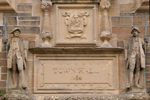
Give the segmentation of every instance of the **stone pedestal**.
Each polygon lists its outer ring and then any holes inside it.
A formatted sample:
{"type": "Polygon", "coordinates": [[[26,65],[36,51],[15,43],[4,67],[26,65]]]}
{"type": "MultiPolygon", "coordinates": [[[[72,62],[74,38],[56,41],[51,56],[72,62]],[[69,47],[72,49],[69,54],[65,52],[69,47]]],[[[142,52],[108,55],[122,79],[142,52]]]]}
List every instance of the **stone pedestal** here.
{"type": "Polygon", "coordinates": [[[22,91],[18,89],[12,89],[8,90],[8,91],[4,96],[3,100],[36,100],[35,96],[30,94],[26,91],[22,91]]]}

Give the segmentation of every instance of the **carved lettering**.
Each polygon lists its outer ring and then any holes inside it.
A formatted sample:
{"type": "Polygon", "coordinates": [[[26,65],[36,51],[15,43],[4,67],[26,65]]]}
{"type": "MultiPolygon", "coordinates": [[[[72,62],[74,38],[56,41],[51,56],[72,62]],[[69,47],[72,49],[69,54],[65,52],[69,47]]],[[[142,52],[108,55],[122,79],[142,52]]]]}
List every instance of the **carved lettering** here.
{"type": "Polygon", "coordinates": [[[82,74],[87,74],[85,73],[90,74],[98,74],[99,73],[95,68],[95,70],[91,68],[85,69],[87,68],[53,68],[54,74],[69,74],[73,73],[82,74]]]}

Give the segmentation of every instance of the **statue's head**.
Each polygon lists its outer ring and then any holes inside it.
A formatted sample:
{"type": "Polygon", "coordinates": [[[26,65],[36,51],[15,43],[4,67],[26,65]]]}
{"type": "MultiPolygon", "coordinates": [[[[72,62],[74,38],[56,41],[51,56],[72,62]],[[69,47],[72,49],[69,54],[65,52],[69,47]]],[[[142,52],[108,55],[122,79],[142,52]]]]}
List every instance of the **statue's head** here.
{"type": "Polygon", "coordinates": [[[13,33],[14,37],[19,37],[19,34],[21,34],[21,32],[19,28],[14,28],[11,33],[12,35],[13,33]]]}
{"type": "Polygon", "coordinates": [[[139,36],[140,31],[138,27],[133,27],[131,33],[132,35],[133,33],[133,37],[139,36]]]}

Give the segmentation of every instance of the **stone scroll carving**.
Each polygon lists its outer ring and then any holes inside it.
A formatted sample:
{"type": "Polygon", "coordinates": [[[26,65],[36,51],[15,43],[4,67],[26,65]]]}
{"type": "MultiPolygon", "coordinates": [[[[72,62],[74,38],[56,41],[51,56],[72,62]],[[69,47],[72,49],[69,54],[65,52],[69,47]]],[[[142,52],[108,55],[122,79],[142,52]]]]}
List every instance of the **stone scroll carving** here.
{"type": "Polygon", "coordinates": [[[140,77],[144,75],[142,73],[143,71],[144,67],[145,69],[145,57],[144,50],[146,49],[145,46],[145,42],[148,43],[147,39],[144,39],[144,40],[141,38],[139,36],[140,31],[138,27],[133,27],[131,34],[133,34],[133,36],[127,39],[127,42],[125,48],[125,55],[126,65],[127,63],[126,68],[127,68],[129,73],[128,76],[128,82],[127,89],[132,89],[133,87],[140,88],[144,88],[141,81],[143,81],[143,76],[142,78],[140,77]],[[133,80],[134,82],[136,84],[133,84],[133,80]],[[141,82],[142,84],[140,84],[141,82]]]}
{"type": "Polygon", "coordinates": [[[111,35],[110,29],[110,25],[109,21],[108,10],[110,9],[111,5],[109,0],[103,0],[100,2],[100,6],[101,8],[103,13],[102,18],[102,22],[103,20],[102,24],[103,22],[102,31],[100,37],[104,42],[101,44],[101,47],[112,47],[108,41],[110,40],[112,33],[111,35]]]}
{"type": "Polygon", "coordinates": [[[19,37],[19,33],[20,35],[21,33],[20,29],[16,28],[10,33],[14,35],[13,36],[8,42],[8,54],[7,59],[8,57],[7,64],[7,68],[8,68],[10,72],[10,77],[11,75],[12,76],[12,80],[11,77],[10,78],[12,81],[10,85],[10,88],[14,88],[15,89],[19,88],[23,89],[21,88],[25,89],[27,88],[25,84],[25,77],[24,70],[26,70],[27,60],[27,48],[25,40],[23,38],[19,37]]]}
{"type": "Polygon", "coordinates": [[[40,35],[43,41],[41,45],[43,47],[51,47],[50,40],[52,37],[52,35],[50,29],[50,21],[49,14],[50,16],[49,12],[52,5],[52,3],[50,2],[43,2],[41,6],[41,10],[42,9],[44,14],[43,17],[43,21],[42,28],[43,26],[42,31],[40,35]]]}
{"type": "Polygon", "coordinates": [[[88,22],[87,23],[87,18],[90,14],[87,12],[76,12],[78,13],[71,11],[67,11],[69,12],[65,12],[61,15],[64,17],[66,17],[65,22],[65,23],[68,27],[68,32],[69,30],[70,35],[68,35],[65,37],[69,39],[78,37],[83,38],[87,38],[84,36],[82,36],[83,30],[84,32],[84,27],[86,26],[88,22]]]}

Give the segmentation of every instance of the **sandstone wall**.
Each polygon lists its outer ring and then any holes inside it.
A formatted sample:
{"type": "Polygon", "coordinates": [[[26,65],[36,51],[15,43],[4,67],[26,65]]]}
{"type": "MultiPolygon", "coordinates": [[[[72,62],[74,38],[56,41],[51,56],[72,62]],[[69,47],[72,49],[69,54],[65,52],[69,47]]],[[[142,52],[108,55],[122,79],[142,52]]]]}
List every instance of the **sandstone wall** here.
{"type": "MultiPolygon", "coordinates": [[[[22,32],[20,36],[24,38],[28,41],[29,45],[27,46],[30,47],[35,46],[35,41],[38,34],[40,34],[42,22],[42,13],[40,5],[41,5],[41,1],[39,0],[18,0],[17,3],[17,7],[16,5],[17,12],[0,12],[0,90],[2,89],[6,89],[7,72],[6,63],[6,53],[5,46],[3,42],[5,37],[4,18],[6,18],[6,21],[8,25],[7,29],[7,33],[9,34],[14,27],[18,27],[21,29],[21,33],[22,32]]],[[[117,45],[120,47],[124,47],[124,43],[127,38],[131,36],[130,31],[131,33],[132,26],[138,26],[141,31],[141,36],[145,37],[144,36],[145,32],[145,22],[149,20],[149,16],[148,12],[142,12],[134,13],[135,5],[132,1],[128,0],[127,2],[120,2],[123,0],[111,0],[112,7],[109,11],[111,27],[111,32],[117,36],[117,45]]],[[[29,93],[33,93],[33,79],[34,71],[33,66],[34,68],[33,61],[33,54],[28,51],[28,57],[29,61],[27,67],[28,65],[28,79],[28,87],[29,93]]],[[[125,69],[124,52],[121,53],[119,57],[119,61],[120,79],[119,78],[120,84],[120,91],[123,91],[124,87],[125,79],[125,69]]],[[[146,84],[148,90],[150,87],[150,46],[148,50],[147,48],[146,61],[146,84]]],[[[53,22],[54,16],[54,11],[55,10],[51,9],[50,17],[51,21],[51,29],[53,32],[54,26],[53,22]]],[[[147,34],[150,39],[150,26],[148,22],[148,32],[147,34]]],[[[101,13],[99,13],[99,19],[101,19],[101,13]]],[[[8,35],[10,39],[11,35],[8,35]]]]}

